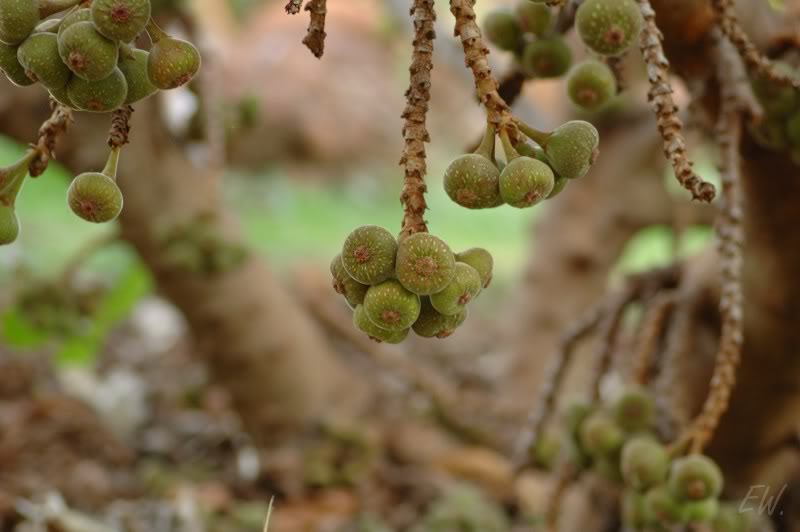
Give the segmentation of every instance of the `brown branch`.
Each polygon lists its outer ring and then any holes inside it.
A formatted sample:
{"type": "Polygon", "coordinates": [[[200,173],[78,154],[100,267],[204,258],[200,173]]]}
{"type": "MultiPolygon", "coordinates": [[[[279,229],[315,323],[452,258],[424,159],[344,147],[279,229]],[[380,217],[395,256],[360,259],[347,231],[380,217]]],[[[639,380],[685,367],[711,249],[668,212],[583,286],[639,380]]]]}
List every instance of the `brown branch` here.
{"type": "Polygon", "coordinates": [[[130,121],[133,111],[133,107],[129,105],[125,105],[113,111],[110,130],[107,143],[111,149],[121,147],[129,143],[130,121]]]}
{"type": "Polygon", "coordinates": [[[640,295],[641,288],[629,282],[621,291],[609,300],[605,309],[598,340],[597,349],[594,356],[595,365],[592,382],[592,401],[596,402],[600,399],[602,381],[611,366],[613,356],[625,311],[628,305],[640,295]]]}
{"type": "Polygon", "coordinates": [[[479,99],[487,111],[487,119],[498,131],[507,130],[513,142],[518,138],[517,128],[513,121],[509,106],[499,93],[499,85],[497,80],[494,76],[488,61],[489,50],[483,41],[481,32],[476,20],[476,15],[473,8],[475,0],[450,0],[450,9],[456,20],[454,35],[461,39],[467,67],[471,69],[473,74],[479,99]]]}
{"type": "Polygon", "coordinates": [[[681,431],[690,424],[692,415],[688,400],[687,394],[681,392],[681,388],[678,384],[680,378],[679,369],[685,365],[685,361],[695,354],[691,351],[695,328],[692,312],[695,301],[683,297],[675,302],[675,306],[659,367],[655,388],[655,394],[659,415],[659,424],[662,432],[669,435],[673,435],[681,431]]]}
{"type": "Polygon", "coordinates": [[[711,0],[717,15],[719,27],[736,49],[747,67],[753,72],[771,81],[782,84],[791,85],[800,90],[800,77],[790,75],[777,69],[772,61],[759,51],[740,24],[735,9],[735,3],[731,0],[711,0]]]}
{"type": "Polygon", "coordinates": [[[302,8],[303,0],[290,0],[286,5],[285,9],[288,14],[294,15],[300,12],[301,8],[302,8]]]}
{"type": "Polygon", "coordinates": [[[324,53],[325,39],[327,35],[325,31],[326,18],[327,14],[327,0],[309,0],[305,8],[310,14],[310,21],[306,36],[303,40],[303,44],[305,44],[316,58],[321,58],[324,53]]]}
{"type": "Polygon", "coordinates": [[[659,130],[664,140],[664,149],[665,155],[672,165],[677,179],[683,187],[692,193],[693,199],[709,202],[714,199],[716,193],[714,185],[704,181],[695,173],[686,153],[686,143],[682,133],[683,125],[677,113],[678,109],[672,97],[673,90],[669,80],[669,62],[664,52],[662,40],[663,36],[656,24],[655,18],[656,14],[648,0],[638,0],[645,22],[640,39],[641,52],[646,64],[650,88],[648,92],[648,100],[655,114],[659,130]]]}
{"type": "Polygon", "coordinates": [[[54,152],[58,138],[62,134],[64,134],[73,120],[71,110],[60,104],[51,98],[50,103],[52,111],[51,117],[43,123],[39,130],[39,136],[37,144],[31,146],[36,150],[37,154],[29,166],[29,173],[31,177],[37,177],[43,174],[47,168],[50,160],[54,158],[54,152]]]}
{"type": "Polygon", "coordinates": [[[637,338],[635,350],[631,366],[631,375],[634,382],[643,385],[648,384],[653,372],[653,356],[657,348],[676,303],[675,293],[667,292],[658,295],[653,299],[642,320],[642,324],[637,338]]]}
{"type": "Polygon", "coordinates": [[[427,206],[424,194],[427,190],[424,178],[427,172],[425,143],[431,141],[426,122],[430,96],[433,44],[436,36],[434,26],[435,21],[434,0],[415,0],[410,12],[413,21],[415,34],[413,42],[412,62],[409,69],[410,75],[410,83],[406,95],[407,103],[402,115],[405,122],[403,127],[404,147],[400,161],[404,168],[404,183],[400,199],[404,209],[401,234],[406,236],[420,232],[427,232],[427,227],[424,217],[427,206]]]}
{"type": "Polygon", "coordinates": [[[723,37],[720,29],[715,28],[712,32],[712,37],[716,45],[716,57],[721,69],[725,68],[724,79],[718,81],[728,84],[725,89],[735,101],[736,105],[757,123],[763,119],[764,111],[754,92],[742,58],[737,52],[732,43],[723,37]]]}
{"type": "Polygon", "coordinates": [[[628,86],[624,68],[626,56],[620,56],[606,57],[605,62],[613,72],[617,85],[617,92],[620,93],[626,90],[628,86]]]}

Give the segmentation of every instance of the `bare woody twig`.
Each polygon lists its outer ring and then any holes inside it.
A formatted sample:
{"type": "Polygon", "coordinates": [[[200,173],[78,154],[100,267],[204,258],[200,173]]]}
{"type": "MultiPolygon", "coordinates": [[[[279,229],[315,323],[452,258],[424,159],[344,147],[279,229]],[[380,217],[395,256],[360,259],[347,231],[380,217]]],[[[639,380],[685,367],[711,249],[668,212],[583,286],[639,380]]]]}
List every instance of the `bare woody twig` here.
{"type": "Polygon", "coordinates": [[[111,149],[121,147],[129,143],[130,121],[133,111],[133,107],[129,105],[125,105],[113,111],[112,116],[111,126],[107,143],[111,149]]]}
{"type": "Polygon", "coordinates": [[[597,350],[595,354],[595,365],[592,386],[592,401],[600,400],[602,379],[607,374],[613,360],[613,356],[625,311],[628,305],[640,295],[641,287],[630,281],[621,291],[609,300],[605,309],[598,340],[597,350]]]}
{"type": "Polygon", "coordinates": [[[327,0],[309,0],[305,8],[310,14],[310,21],[306,36],[302,41],[309,49],[315,57],[320,58],[323,56],[326,36],[325,28],[327,12],[327,0]]]}
{"type": "Polygon", "coordinates": [[[410,12],[413,20],[415,34],[410,69],[410,83],[406,95],[407,103],[402,115],[404,122],[403,130],[404,146],[400,163],[405,169],[404,183],[400,199],[404,209],[401,233],[406,236],[420,232],[427,232],[427,227],[424,217],[427,206],[424,194],[427,190],[425,176],[427,172],[425,143],[431,141],[426,122],[430,96],[433,44],[435,37],[434,23],[436,19],[434,8],[434,0],[415,0],[410,12]]]}
{"type": "Polygon", "coordinates": [[[649,382],[653,372],[653,357],[676,302],[675,294],[671,292],[666,292],[655,297],[644,315],[637,339],[636,346],[631,366],[631,376],[634,382],[645,385],[649,382]]]}
{"type": "Polygon", "coordinates": [[[50,160],[54,158],[54,152],[58,138],[61,134],[65,133],[72,121],[72,115],[71,111],[51,98],[50,103],[52,111],[50,118],[43,123],[39,130],[39,138],[37,144],[32,146],[37,153],[33,160],[29,166],[29,172],[32,177],[37,177],[43,174],[47,167],[50,160]]]}
{"type": "Polygon", "coordinates": [[[694,172],[691,161],[687,157],[685,140],[682,133],[683,125],[677,113],[678,109],[672,97],[673,90],[669,80],[669,62],[664,52],[662,43],[663,37],[656,24],[655,18],[656,14],[649,0],[638,0],[645,21],[640,40],[640,48],[646,64],[650,88],[648,92],[648,99],[655,114],[659,130],[664,140],[664,150],[666,156],[673,166],[676,177],[682,186],[692,193],[693,199],[709,202],[714,199],[716,193],[714,185],[704,181],[694,172]]]}

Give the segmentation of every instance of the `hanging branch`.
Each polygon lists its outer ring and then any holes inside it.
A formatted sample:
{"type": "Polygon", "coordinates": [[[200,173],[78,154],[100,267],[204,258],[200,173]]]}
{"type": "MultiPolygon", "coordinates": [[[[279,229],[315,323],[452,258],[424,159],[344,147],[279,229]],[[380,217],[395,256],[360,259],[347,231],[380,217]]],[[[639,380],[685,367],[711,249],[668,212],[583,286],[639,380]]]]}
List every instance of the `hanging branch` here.
{"type": "Polygon", "coordinates": [[[656,296],[645,313],[636,342],[636,346],[631,365],[631,379],[638,384],[645,385],[649,382],[653,372],[653,357],[676,303],[676,298],[674,292],[666,292],[656,296]]]}
{"type": "Polygon", "coordinates": [[[133,107],[129,105],[125,105],[113,111],[112,116],[111,126],[107,143],[110,148],[119,148],[129,143],[130,121],[133,111],[133,107]]]}
{"type": "Polygon", "coordinates": [[[302,41],[309,49],[315,57],[321,58],[324,53],[325,39],[327,35],[325,29],[327,10],[327,0],[309,0],[305,8],[309,13],[310,19],[306,37],[302,41]]]}
{"type": "Polygon", "coordinates": [[[714,199],[716,193],[714,185],[704,181],[695,173],[686,153],[686,143],[682,133],[683,125],[678,115],[678,109],[672,97],[673,90],[669,80],[669,62],[664,52],[662,43],[663,37],[656,24],[655,18],[656,14],[649,0],[638,0],[644,21],[640,39],[641,52],[646,63],[649,82],[648,100],[655,114],[659,130],[664,140],[664,149],[665,155],[671,163],[679,183],[692,194],[693,199],[709,202],[714,199]]]}
{"type": "Polygon", "coordinates": [[[626,287],[608,302],[601,325],[598,341],[597,350],[594,357],[595,361],[594,375],[592,382],[592,401],[596,402],[600,399],[602,378],[607,374],[613,360],[613,356],[625,311],[628,305],[640,295],[641,289],[630,282],[626,287]]]}
{"type": "Polygon", "coordinates": [[[420,232],[427,232],[427,227],[424,217],[427,206],[424,194],[427,190],[425,176],[427,172],[425,143],[431,140],[426,124],[430,96],[433,44],[435,37],[434,23],[436,19],[434,8],[434,0],[414,0],[410,13],[413,21],[415,33],[410,71],[410,84],[406,94],[407,103],[402,115],[405,122],[403,127],[404,147],[400,163],[405,169],[404,183],[400,199],[404,209],[401,234],[407,236],[420,232]]]}
{"type": "Polygon", "coordinates": [[[712,4],[716,12],[720,29],[731,42],[744,62],[750,70],[771,81],[800,89],[800,78],[783,72],[776,68],[772,61],[760,52],[741,26],[735,10],[735,3],[731,0],[712,0],[712,4]]]}
{"type": "Polygon", "coordinates": [[[481,32],[476,20],[476,15],[473,8],[475,0],[450,0],[450,9],[456,20],[454,35],[461,39],[465,57],[466,66],[472,70],[479,99],[486,109],[488,122],[494,125],[497,131],[506,130],[513,143],[518,137],[518,132],[508,105],[498,92],[499,86],[498,82],[494,76],[488,61],[489,50],[483,41],[481,32]]]}
{"type": "Polygon", "coordinates": [[[695,302],[688,298],[682,297],[676,300],[673,315],[665,341],[664,349],[660,361],[660,368],[655,385],[655,394],[659,416],[659,423],[662,433],[669,435],[674,435],[685,429],[691,422],[692,414],[685,394],[679,393],[680,369],[685,366],[686,362],[693,354],[691,349],[695,331],[695,324],[692,313],[695,302]]]}
{"type": "Polygon", "coordinates": [[[37,144],[30,146],[37,152],[29,167],[29,173],[31,177],[37,177],[43,174],[47,168],[50,160],[54,158],[54,152],[57,141],[60,135],[65,133],[67,129],[73,120],[71,110],[60,104],[51,98],[50,102],[52,113],[50,117],[42,125],[39,130],[39,136],[37,144]]]}

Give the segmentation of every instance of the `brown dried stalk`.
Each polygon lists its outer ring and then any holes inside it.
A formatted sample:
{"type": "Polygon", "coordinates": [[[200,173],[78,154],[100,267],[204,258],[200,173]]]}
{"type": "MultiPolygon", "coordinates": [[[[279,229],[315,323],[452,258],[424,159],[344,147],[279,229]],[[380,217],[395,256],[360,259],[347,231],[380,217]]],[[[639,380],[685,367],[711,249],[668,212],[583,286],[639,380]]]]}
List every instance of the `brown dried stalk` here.
{"type": "Polygon", "coordinates": [[[436,18],[434,7],[434,0],[414,0],[410,13],[413,21],[415,33],[413,44],[412,60],[410,68],[410,84],[406,94],[407,103],[402,115],[405,122],[403,127],[404,147],[400,162],[404,166],[405,172],[404,183],[400,199],[404,209],[401,234],[406,236],[420,232],[427,232],[427,227],[424,217],[427,206],[424,194],[427,190],[424,178],[427,172],[425,143],[431,140],[426,124],[430,96],[433,44],[435,37],[434,25],[436,18]]]}
{"type": "Polygon", "coordinates": [[[133,111],[133,107],[128,104],[113,111],[111,126],[108,139],[108,146],[113,149],[124,146],[129,143],[130,121],[133,111]]]}
{"type": "Polygon", "coordinates": [[[687,358],[692,356],[691,348],[695,324],[692,313],[695,302],[684,297],[676,301],[660,364],[660,368],[655,385],[655,394],[659,415],[659,423],[661,431],[668,435],[674,435],[685,429],[691,422],[692,414],[685,394],[679,393],[680,388],[676,384],[679,378],[679,368],[684,367],[687,358]]]}
{"type": "Polygon", "coordinates": [[[50,160],[54,158],[54,152],[58,138],[62,133],[63,135],[73,120],[71,110],[51,98],[50,102],[52,113],[50,117],[42,125],[39,130],[39,136],[37,144],[31,146],[37,152],[35,157],[29,166],[29,173],[31,177],[37,177],[43,174],[47,168],[50,160]]]}
{"type": "Polygon", "coordinates": [[[679,183],[692,194],[693,199],[709,202],[714,199],[716,193],[714,185],[702,180],[694,171],[686,152],[686,143],[682,133],[683,125],[678,115],[678,109],[672,97],[673,90],[669,80],[669,62],[664,52],[662,42],[663,36],[656,24],[655,18],[656,14],[649,0],[638,0],[645,23],[640,38],[640,49],[646,64],[650,88],[648,92],[648,100],[655,114],[659,130],[664,140],[664,149],[665,155],[671,163],[679,183]]]}
{"type": "Polygon", "coordinates": [[[623,317],[628,305],[640,295],[641,289],[633,283],[628,283],[622,290],[608,301],[601,326],[595,358],[595,365],[592,383],[592,399],[594,403],[600,399],[602,379],[607,374],[612,362],[623,317]]]}
{"type": "Polygon", "coordinates": [[[310,21],[306,36],[302,41],[317,58],[321,58],[324,53],[325,39],[327,35],[325,31],[326,18],[327,14],[327,0],[309,0],[305,8],[310,14],[310,21]]]}
{"type": "Polygon", "coordinates": [[[289,0],[285,8],[286,12],[293,15],[299,13],[302,7],[303,0],[289,0]]]}
{"type": "Polygon", "coordinates": [[[456,20],[454,35],[461,39],[467,67],[471,69],[473,74],[479,99],[486,109],[488,122],[494,125],[497,131],[506,130],[513,143],[518,137],[517,128],[512,119],[512,115],[508,105],[498,92],[499,85],[491,70],[488,60],[489,50],[483,41],[481,32],[476,20],[476,15],[473,7],[476,0],[450,0],[450,9],[456,20]]]}
{"type": "Polygon", "coordinates": [[[636,348],[631,364],[631,377],[634,382],[645,385],[650,381],[653,371],[654,354],[662,337],[670,316],[675,306],[676,298],[674,292],[667,292],[658,295],[654,298],[642,319],[642,322],[636,342],[636,348]]]}
{"type": "Polygon", "coordinates": [[[717,14],[719,27],[736,49],[749,70],[773,82],[794,86],[795,88],[800,89],[800,77],[792,76],[775,68],[774,64],[765,55],[761,53],[740,25],[733,0],[712,0],[712,4],[717,14]]]}

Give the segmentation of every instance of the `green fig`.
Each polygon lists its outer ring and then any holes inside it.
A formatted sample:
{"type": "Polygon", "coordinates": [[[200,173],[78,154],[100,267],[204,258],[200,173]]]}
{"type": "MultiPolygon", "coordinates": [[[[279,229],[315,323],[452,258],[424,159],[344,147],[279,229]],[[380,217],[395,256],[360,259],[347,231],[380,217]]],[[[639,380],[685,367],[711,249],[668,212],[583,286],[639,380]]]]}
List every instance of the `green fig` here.
{"type": "Polygon", "coordinates": [[[17,240],[20,230],[19,223],[14,206],[5,204],[0,200],[0,246],[11,244],[17,240]]]}
{"type": "Polygon", "coordinates": [[[712,532],[746,532],[749,528],[750,524],[747,514],[740,511],[737,505],[731,504],[721,504],[715,518],[712,523],[712,532]]]}
{"type": "Polygon", "coordinates": [[[562,446],[562,438],[560,433],[552,429],[544,431],[534,444],[531,450],[533,463],[539,467],[548,470],[552,470],[560,454],[562,446]]]}
{"type": "Polygon", "coordinates": [[[489,159],[482,154],[474,153],[464,155],[454,160],[448,167],[444,176],[444,188],[448,195],[455,203],[470,209],[479,209],[496,207],[500,198],[499,185],[499,172],[497,166],[489,159]]]}
{"type": "Polygon", "coordinates": [[[465,321],[467,314],[466,308],[459,314],[452,316],[447,316],[440,313],[432,306],[429,297],[424,296],[420,298],[421,300],[421,308],[419,317],[412,327],[416,334],[424,338],[444,338],[448,337],[465,321]]]}
{"type": "Polygon", "coordinates": [[[639,387],[631,387],[624,390],[614,402],[612,408],[614,419],[618,425],[628,432],[640,432],[649,430],[655,426],[656,418],[656,410],[655,399],[645,390],[639,387]]]}
{"type": "MultiPolygon", "coordinates": [[[[768,117],[782,118],[796,109],[798,103],[800,103],[800,91],[790,85],[782,84],[763,76],[755,76],[751,83],[753,91],[761,104],[768,117]]],[[[780,72],[794,77],[798,75],[797,69],[788,63],[783,61],[776,61],[774,64],[775,68],[780,72]]]]}
{"type": "Polygon", "coordinates": [[[580,431],[585,420],[592,414],[592,410],[591,406],[583,402],[574,400],[567,403],[561,414],[568,432],[576,439],[579,439],[580,431]]]}
{"type": "Polygon", "coordinates": [[[444,290],[451,282],[455,274],[455,258],[450,248],[443,240],[427,233],[417,233],[403,239],[398,246],[396,266],[396,276],[405,288],[418,295],[430,295],[444,290]]]}
{"type": "Polygon", "coordinates": [[[62,21],[59,19],[54,18],[43,21],[39,24],[38,24],[34,30],[34,33],[50,33],[57,34],[59,28],[62,21]]]}
{"type": "Polygon", "coordinates": [[[670,491],[663,484],[650,489],[644,496],[644,509],[647,522],[652,524],[666,526],[686,522],[686,518],[683,507],[679,501],[674,498],[670,491]]]}
{"type": "Polygon", "coordinates": [[[572,68],[567,77],[567,92],[573,104],[584,110],[595,111],[605,106],[617,92],[617,84],[615,75],[607,64],[595,60],[586,60],[572,68]]]}
{"type": "Polygon", "coordinates": [[[25,71],[25,69],[19,62],[17,54],[18,45],[10,45],[0,42],[0,69],[13,84],[22,87],[31,85],[36,82],[29,78],[25,71]]]}
{"type": "Polygon", "coordinates": [[[626,486],[638,490],[643,491],[657,484],[663,483],[666,479],[670,464],[670,458],[666,449],[652,438],[644,436],[637,436],[626,442],[622,450],[621,461],[621,470],[626,486]]]}
{"type": "Polygon", "coordinates": [[[103,223],[111,221],[120,214],[123,204],[123,196],[115,181],[119,157],[120,148],[113,148],[111,152],[107,163],[102,173],[94,172],[89,172],[81,174],[72,181],[68,191],[68,204],[71,210],[78,216],[87,221],[95,223],[103,223]]]}
{"type": "Polygon", "coordinates": [[[158,88],[151,82],[147,73],[147,66],[149,55],[147,51],[137,49],[131,51],[131,56],[125,53],[121,53],[119,58],[118,67],[125,78],[128,88],[127,97],[125,101],[126,104],[132,104],[147,98],[157,92],[158,88]]]}
{"type": "Polygon", "coordinates": [[[0,39],[3,43],[13,45],[18,44],[25,40],[33,31],[40,20],[39,7],[38,2],[34,0],[0,0],[0,39]]]}
{"type": "Polygon", "coordinates": [[[69,98],[68,93],[67,87],[62,87],[64,88],[49,91],[50,96],[54,99],[59,103],[64,106],[71,109],[77,109],[76,107],[69,98]]]}
{"type": "Polygon", "coordinates": [[[62,60],[76,76],[87,81],[98,81],[108,78],[115,70],[119,55],[119,44],[98,33],[92,22],[76,22],[60,33],[58,38],[59,52],[62,60]]]}
{"type": "Polygon", "coordinates": [[[500,8],[492,11],[483,19],[483,30],[488,40],[500,49],[508,51],[512,51],[516,49],[523,43],[522,30],[519,20],[511,10],[500,8]]]}
{"type": "Polygon", "coordinates": [[[67,85],[67,93],[70,100],[77,109],[92,112],[110,112],[122,106],[125,102],[128,90],[126,79],[119,68],[115,68],[107,78],[99,81],[88,81],[75,75],[67,85]]]}
{"type": "Polygon", "coordinates": [[[548,31],[552,22],[552,15],[550,9],[546,6],[540,3],[535,3],[528,0],[519,0],[515,7],[515,12],[522,31],[539,36],[548,31]]]}
{"type": "Polygon", "coordinates": [[[333,287],[336,292],[343,295],[350,306],[354,308],[358,305],[363,303],[367,291],[369,286],[360,283],[351,278],[345,269],[340,254],[336,254],[331,264],[331,271],[333,278],[333,287]]]}
{"type": "Polygon", "coordinates": [[[475,269],[479,273],[482,288],[486,288],[490,283],[492,278],[493,264],[493,257],[485,248],[475,248],[471,248],[456,255],[456,261],[467,264],[475,269]]]}
{"type": "Polygon", "coordinates": [[[384,342],[392,344],[397,344],[402,342],[408,335],[409,329],[397,331],[391,331],[383,329],[375,325],[368,317],[364,305],[357,305],[354,310],[353,319],[355,327],[366,334],[372,339],[378,342],[384,342]]]}
{"type": "Polygon", "coordinates": [[[643,25],[643,18],[638,3],[634,0],[585,0],[580,6],[576,13],[575,24],[582,41],[593,51],[601,55],[616,56],[625,52],[636,42],[643,25]]]}
{"type": "Polygon", "coordinates": [[[167,90],[179,87],[189,82],[199,71],[201,64],[201,57],[196,47],[189,42],[171,37],[157,28],[149,28],[153,42],[148,60],[148,75],[152,83],[160,89],[167,90]]]}
{"type": "Polygon", "coordinates": [[[91,22],[91,9],[87,8],[82,8],[68,14],[62,19],[58,29],[58,35],[60,38],[64,31],[74,24],[81,22],[91,22]]]}
{"type": "Polygon", "coordinates": [[[595,457],[610,456],[620,450],[624,442],[624,434],[619,426],[614,422],[612,418],[601,412],[595,412],[585,419],[580,428],[580,442],[583,448],[595,457]]]}
{"type": "Polygon", "coordinates": [[[641,530],[647,523],[647,518],[644,495],[632,490],[626,490],[623,494],[621,512],[623,524],[630,530],[641,530]]]}
{"type": "Polygon", "coordinates": [[[455,273],[452,280],[445,289],[430,296],[431,303],[436,310],[442,314],[450,316],[460,314],[469,302],[477,296],[481,289],[481,279],[479,274],[473,267],[461,262],[456,262],[455,267],[455,273]]]}
{"type": "Polygon", "coordinates": [[[572,52],[562,37],[539,38],[526,45],[521,60],[522,67],[529,75],[541,78],[553,78],[562,76],[569,70],[572,60],[572,52]]]}
{"type": "Polygon", "coordinates": [[[718,465],[707,456],[699,454],[693,454],[678,459],[673,462],[669,475],[669,487],[673,495],[680,500],[687,501],[698,501],[718,497],[722,490],[724,481],[722,472],[718,465]]]}
{"type": "Polygon", "coordinates": [[[717,498],[711,498],[700,501],[683,502],[683,513],[686,520],[692,523],[705,523],[713,521],[718,516],[720,504],[717,498]]]}
{"type": "Polygon", "coordinates": [[[421,305],[419,297],[406,289],[397,280],[391,279],[370,287],[365,295],[363,306],[367,316],[375,325],[383,329],[396,332],[408,329],[412,326],[419,316],[421,305]]]}
{"type": "Polygon", "coordinates": [[[523,208],[533,206],[548,197],[555,185],[555,176],[550,167],[540,161],[529,157],[521,156],[510,161],[504,169],[500,176],[500,190],[503,200],[512,207],[523,208]]]}
{"type": "Polygon", "coordinates": [[[341,255],[345,270],[351,277],[360,283],[368,285],[378,284],[388,279],[394,274],[397,243],[393,235],[384,228],[372,225],[358,227],[346,238],[341,255]]]}
{"type": "Polygon", "coordinates": [[[546,199],[551,199],[559,195],[566,187],[569,181],[568,179],[559,175],[555,176],[554,186],[552,190],[546,199]]]}
{"type": "Polygon", "coordinates": [[[550,134],[544,142],[544,149],[554,171],[564,177],[572,179],[584,176],[596,160],[599,154],[599,135],[595,127],[588,122],[575,120],[565,123],[550,134]]]}
{"type": "Polygon", "coordinates": [[[40,82],[46,89],[55,90],[65,87],[71,76],[70,70],[61,60],[58,53],[58,37],[52,33],[34,33],[19,46],[17,53],[19,62],[25,69],[27,75],[31,80],[40,82]]]}
{"type": "Polygon", "coordinates": [[[150,0],[93,0],[91,7],[91,17],[97,31],[109,39],[126,43],[133,41],[145,28],[150,18],[151,7],[150,0]]]}

